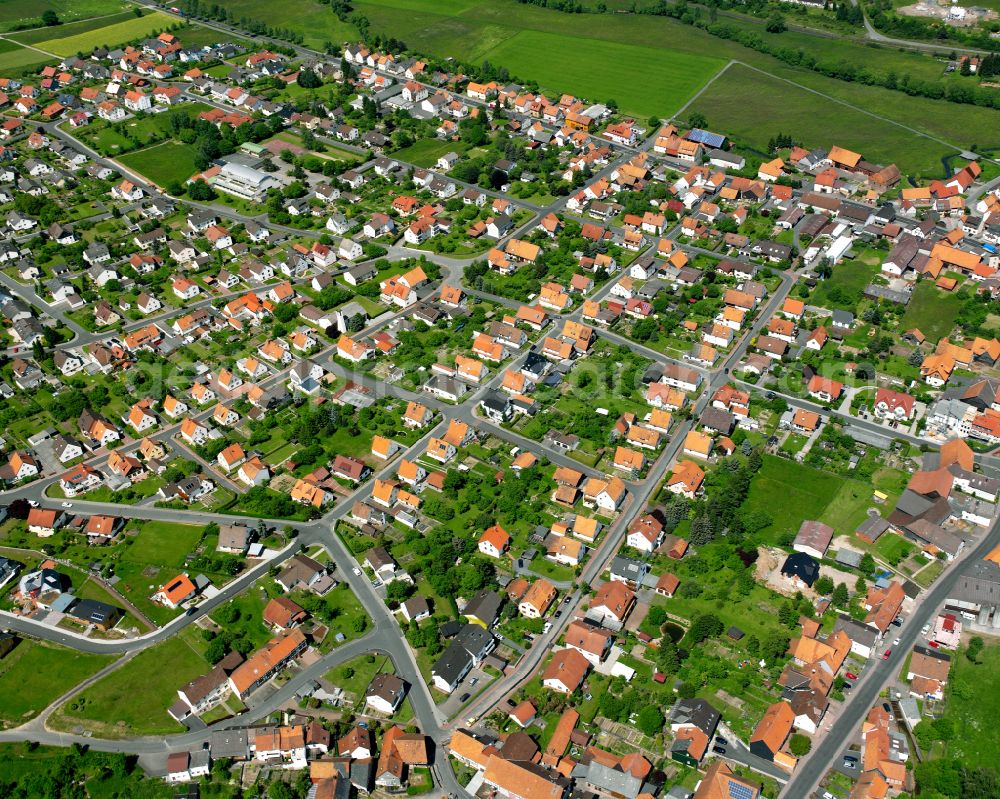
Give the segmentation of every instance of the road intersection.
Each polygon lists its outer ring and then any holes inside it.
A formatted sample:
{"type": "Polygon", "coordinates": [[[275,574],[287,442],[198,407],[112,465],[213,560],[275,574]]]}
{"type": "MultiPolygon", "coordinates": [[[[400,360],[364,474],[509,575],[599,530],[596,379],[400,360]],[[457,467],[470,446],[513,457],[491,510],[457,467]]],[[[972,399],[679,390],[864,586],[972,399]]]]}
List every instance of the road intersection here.
{"type": "MultiPolygon", "coordinates": [[[[497,680],[451,720],[442,717],[398,623],[337,534],[335,525],[348,514],[356,501],[370,497],[374,479],[358,487],[321,518],[310,522],[264,519],[266,525],[291,531],[291,541],[271,558],[253,566],[187,614],[150,633],[116,641],[97,640],[7,613],[0,614],[0,626],[86,652],[122,655],[120,659],[45,709],[32,722],[0,733],[0,741],[30,740],[64,746],[79,742],[99,750],[137,753],[154,761],[169,752],[197,748],[216,730],[250,725],[292,701],[297,691],[334,667],[362,653],[379,652],[391,659],[396,671],[410,686],[409,695],[419,727],[437,743],[434,770],[440,791],[458,796],[465,794],[452,772],[445,745],[454,729],[497,710],[535,672],[621,546],[630,522],[646,509],[681,450],[684,439],[717,390],[733,379],[729,377],[769,318],[779,309],[795,285],[797,273],[785,272],[752,323],[719,364],[709,369],[696,367],[597,326],[596,336],[637,352],[661,365],[683,363],[704,379],[689,415],[679,424],[666,447],[642,479],[629,481],[627,502],[584,567],[561,618],[522,657],[511,674],[497,680]],[[240,715],[206,728],[176,735],[120,740],[107,740],[55,731],[45,725],[54,709],[94,681],[114,671],[138,653],[164,641],[249,588],[264,574],[300,550],[322,545],[332,557],[338,579],[346,582],[373,622],[373,629],[361,638],[343,644],[308,667],[299,669],[264,701],[240,715]]],[[[546,445],[489,422],[477,412],[478,401],[499,386],[504,374],[500,371],[456,406],[346,368],[333,360],[334,347],[328,347],[311,357],[329,371],[385,396],[422,402],[441,419],[400,457],[413,459],[424,451],[430,437],[441,434],[449,419],[459,420],[549,460],[594,476],[598,473],[546,445]]],[[[843,713],[812,756],[800,767],[786,789],[786,796],[798,797],[815,782],[843,746],[896,663],[880,664],[848,699],[843,713]]],[[[87,513],[110,513],[140,519],[207,524],[213,522],[258,524],[261,519],[206,512],[95,502],[74,498],[73,509],[87,513]]],[[[105,337],[85,330],[27,286],[0,274],[0,280],[10,291],[71,329],[75,337],[61,347],[76,347],[105,337]]],[[[463,270],[479,258],[453,258],[397,246],[389,251],[392,258],[423,256],[443,269],[442,285],[460,286],[463,270]]],[[[40,124],[41,129],[85,152],[94,161],[126,174],[153,197],[162,196],[156,187],[91,149],[53,123],[40,124]]],[[[957,576],[953,567],[933,587],[903,632],[909,642],[957,576]]],[[[44,493],[59,478],[51,476],[0,494],[5,501],[24,498],[49,509],[61,504],[44,493]]],[[[522,203],[532,217],[507,239],[532,229],[544,214],[565,211],[567,198],[559,198],[545,206],[522,203]]],[[[652,135],[636,148],[615,148],[616,156],[594,176],[606,176],[653,143],[652,135]]],[[[790,405],[838,417],[843,415],[801,398],[780,394],[790,405]]],[[[463,287],[467,293],[510,309],[521,304],[499,296],[463,287]]],[[[401,311],[380,316],[359,335],[367,335],[390,324],[405,313],[401,311]]],[[[223,206],[190,203],[236,221],[248,220],[223,206]]],[[[161,429],[152,437],[174,446],[179,424],[161,429]]],[[[125,327],[129,330],[167,319],[177,311],[166,312],[125,327]]],[[[849,416],[851,423],[884,435],[885,427],[849,416]]],[[[287,368],[268,377],[262,387],[276,386],[287,378],[287,368]]],[[[976,551],[995,543],[1000,533],[995,526],[976,551]]],[[[244,292],[198,300],[191,309],[244,292]]],[[[106,462],[108,453],[100,453],[88,462],[97,468],[106,462]]],[[[395,465],[388,465],[374,477],[392,479],[395,465]]],[[[305,232],[268,223],[268,227],[296,236],[305,232]]],[[[594,296],[600,300],[613,287],[618,275],[594,296]]],[[[559,318],[580,321],[580,309],[559,318]]],[[[132,441],[118,450],[127,453],[139,445],[132,441]]],[[[893,437],[927,443],[895,432],[893,437]]],[[[220,30],[237,33],[227,26],[211,25],[220,30]]],[[[211,413],[206,410],[193,418],[204,419],[211,413]]],[[[679,226],[667,238],[677,239],[679,226]]],[[[515,369],[526,354],[514,361],[515,369]]]]}

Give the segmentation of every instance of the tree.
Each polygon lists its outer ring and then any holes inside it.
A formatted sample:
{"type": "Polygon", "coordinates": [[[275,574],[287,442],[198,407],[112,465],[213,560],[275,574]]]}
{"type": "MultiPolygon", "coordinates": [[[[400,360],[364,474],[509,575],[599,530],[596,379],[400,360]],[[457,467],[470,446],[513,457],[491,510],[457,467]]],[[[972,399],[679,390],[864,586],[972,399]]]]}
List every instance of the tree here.
{"type": "Polygon", "coordinates": [[[712,614],[701,614],[694,619],[688,634],[695,643],[700,643],[709,638],[719,635],[723,629],[723,624],[717,617],[712,614]]]}
{"type": "Polygon", "coordinates": [[[834,605],[838,607],[844,607],[848,604],[849,598],[848,590],[845,584],[842,582],[837,584],[837,585],[833,592],[831,600],[834,605]]]}
{"type": "Polygon", "coordinates": [[[639,713],[637,719],[637,727],[647,736],[652,737],[662,732],[665,719],[659,708],[655,705],[646,705],[639,713]]]}
{"type": "Polygon", "coordinates": [[[675,673],[680,664],[678,652],[675,643],[671,637],[665,636],[661,642],[658,654],[657,664],[660,671],[666,674],[671,674],[675,673]]]}
{"type": "Polygon", "coordinates": [[[297,82],[300,87],[308,89],[318,88],[318,87],[322,86],[322,81],[318,75],[311,69],[301,69],[297,78],[297,82]]]}
{"type": "Polygon", "coordinates": [[[969,661],[973,663],[977,663],[978,657],[982,650],[984,645],[983,639],[977,636],[970,639],[968,647],[966,651],[966,656],[969,661]]]}
{"type": "Polygon", "coordinates": [[[215,191],[207,182],[202,179],[198,179],[189,185],[188,190],[188,195],[192,200],[206,202],[215,199],[217,195],[215,191]]]}
{"type": "Polygon", "coordinates": [[[820,576],[817,580],[814,586],[817,593],[824,596],[830,594],[834,589],[834,584],[832,579],[826,576],[820,576]]]}
{"type": "Polygon", "coordinates": [[[787,26],[782,15],[778,13],[774,13],[768,19],[766,25],[766,31],[770,33],[781,33],[787,30],[787,26]]]}
{"type": "Polygon", "coordinates": [[[870,553],[866,552],[862,557],[859,566],[860,570],[867,575],[873,575],[877,567],[874,558],[870,553]]]}
{"type": "Polygon", "coordinates": [[[47,9],[41,16],[41,20],[45,26],[55,26],[61,24],[61,22],[56,12],[51,9],[47,9]]]}
{"type": "Polygon", "coordinates": [[[705,128],[708,126],[708,122],[705,116],[699,112],[694,112],[689,116],[688,121],[689,125],[693,128],[705,128]]]}
{"type": "Polygon", "coordinates": [[[792,754],[797,757],[801,757],[809,753],[811,749],[811,742],[809,738],[802,734],[797,733],[792,735],[789,744],[789,748],[792,754]]]}

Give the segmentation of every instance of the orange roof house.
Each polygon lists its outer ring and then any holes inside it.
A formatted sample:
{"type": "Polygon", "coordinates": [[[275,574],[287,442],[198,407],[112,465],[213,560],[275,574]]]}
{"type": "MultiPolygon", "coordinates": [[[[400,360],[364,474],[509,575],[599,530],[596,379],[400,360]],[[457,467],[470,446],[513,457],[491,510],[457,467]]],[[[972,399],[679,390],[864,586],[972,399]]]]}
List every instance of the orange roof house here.
{"type": "Polygon", "coordinates": [[[767,760],[773,760],[775,754],[781,751],[782,746],[790,733],[795,719],[795,714],[788,703],[780,701],[770,706],[755,729],[749,741],[749,747],[751,752],[767,760]]]}
{"type": "Polygon", "coordinates": [[[253,654],[230,675],[229,680],[232,690],[240,697],[245,696],[274,676],[282,668],[297,654],[306,647],[306,639],[300,629],[296,628],[285,635],[271,640],[267,645],[253,654]]]}

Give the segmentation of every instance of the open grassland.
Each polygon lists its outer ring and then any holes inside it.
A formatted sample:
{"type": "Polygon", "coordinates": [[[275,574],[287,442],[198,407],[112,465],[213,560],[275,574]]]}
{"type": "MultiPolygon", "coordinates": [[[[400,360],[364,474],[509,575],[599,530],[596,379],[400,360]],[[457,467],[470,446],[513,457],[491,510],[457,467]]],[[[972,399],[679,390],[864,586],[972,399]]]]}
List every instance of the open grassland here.
{"type": "MultiPolygon", "coordinates": [[[[371,31],[398,37],[413,51],[479,63],[485,59],[507,68],[517,78],[537,81],[550,92],[570,91],[598,101],[614,98],[625,110],[664,117],[677,111],[711,75],[703,59],[737,60],[770,73],[764,76],[736,64],[711,85],[694,105],[717,130],[734,134],[752,148],[763,149],[775,133],[790,133],[811,148],[836,144],[860,150],[870,161],[896,162],[911,175],[938,177],[943,173],[941,158],[976,143],[981,150],[1000,145],[998,111],[904,95],[899,92],[839,80],[785,64],[776,59],[664,17],[627,14],[566,14],[509,0],[446,0],[361,0],[354,8],[369,20],[371,31]],[[859,109],[871,109],[884,119],[868,115],[859,109]],[[694,58],[688,66],[683,55],[694,58]]],[[[790,30],[777,39],[785,46],[805,50],[824,63],[842,61],[864,64],[874,70],[944,80],[940,62],[933,57],[790,30]]],[[[310,46],[355,39],[356,31],[315,0],[305,0],[289,9],[258,0],[222,0],[236,13],[302,32],[310,46]]]]}
{"type": "Polygon", "coordinates": [[[143,651],[127,663],[90,686],[57,710],[50,719],[54,728],[68,730],[80,725],[102,737],[119,738],[129,736],[178,733],[184,729],[165,712],[177,699],[176,689],[210,670],[207,661],[187,643],[183,634],[143,651]]]}
{"type": "Polygon", "coordinates": [[[682,54],[668,49],[638,48],[623,44],[575,39],[569,36],[522,30],[483,55],[492,62],[506,65],[514,74],[535,78],[543,89],[553,93],[567,91],[603,101],[614,98],[624,112],[643,116],[673,114],[725,64],[720,59],[682,54]]]}
{"type": "Polygon", "coordinates": [[[806,90],[740,65],[732,65],[694,102],[691,110],[703,114],[711,128],[727,132],[736,138],[737,142],[764,152],[770,138],[781,131],[808,145],[824,146],[833,142],[864,153],[865,157],[877,162],[896,162],[903,171],[940,171],[940,158],[949,152],[946,146],[890,122],[815,95],[806,90]]]}
{"type": "Polygon", "coordinates": [[[182,183],[198,171],[195,162],[195,151],[192,146],[176,142],[169,141],[149,148],[124,155],[118,159],[122,164],[140,174],[162,188],[172,181],[178,181],[182,183]]]}
{"type": "Polygon", "coordinates": [[[22,44],[36,45],[40,42],[82,34],[118,23],[135,19],[135,15],[130,11],[122,11],[117,13],[84,19],[54,27],[43,27],[14,32],[10,34],[10,38],[22,44]]]}
{"type": "Polygon", "coordinates": [[[18,726],[35,716],[62,695],[112,661],[114,657],[87,654],[34,641],[23,640],[0,663],[0,727],[18,726]]]}
{"type": "MultiPolygon", "coordinates": [[[[87,18],[112,14],[127,7],[123,0],[4,0],[0,5],[0,31],[5,31],[42,26],[41,15],[50,10],[55,12],[62,23],[87,18]]],[[[50,31],[59,26],[44,28],[50,31]]]]}
{"type": "Polygon", "coordinates": [[[38,48],[62,56],[67,56],[82,52],[86,53],[100,46],[115,46],[148,36],[156,31],[165,29],[177,21],[173,18],[158,12],[139,17],[135,17],[87,31],[64,37],[56,37],[36,43],[38,48]]]}
{"type": "Polygon", "coordinates": [[[0,74],[7,76],[13,76],[35,71],[37,67],[51,60],[46,55],[35,50],[23,47],[12,41],[6,40],[0,40],[0,74]]]}

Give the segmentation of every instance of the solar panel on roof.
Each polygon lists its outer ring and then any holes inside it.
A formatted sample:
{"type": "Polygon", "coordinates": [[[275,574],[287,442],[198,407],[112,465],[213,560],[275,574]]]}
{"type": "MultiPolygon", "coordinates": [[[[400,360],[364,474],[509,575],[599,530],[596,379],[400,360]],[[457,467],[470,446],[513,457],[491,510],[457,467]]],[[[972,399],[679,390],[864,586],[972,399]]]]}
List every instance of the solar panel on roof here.
{"type": "Polygon", "coordinates": [[[686,138],[691,141],[700,143],[710,147],[721,147],[725,142],[725,136],[698,128],[693,128],[688,134],[686,138]]]}
{"type": "Polygon", "coordinates": [[[755,790],[750,787],[731,781],[729,782],[729,796],[733,799],[754,799],[755,790]]]}

